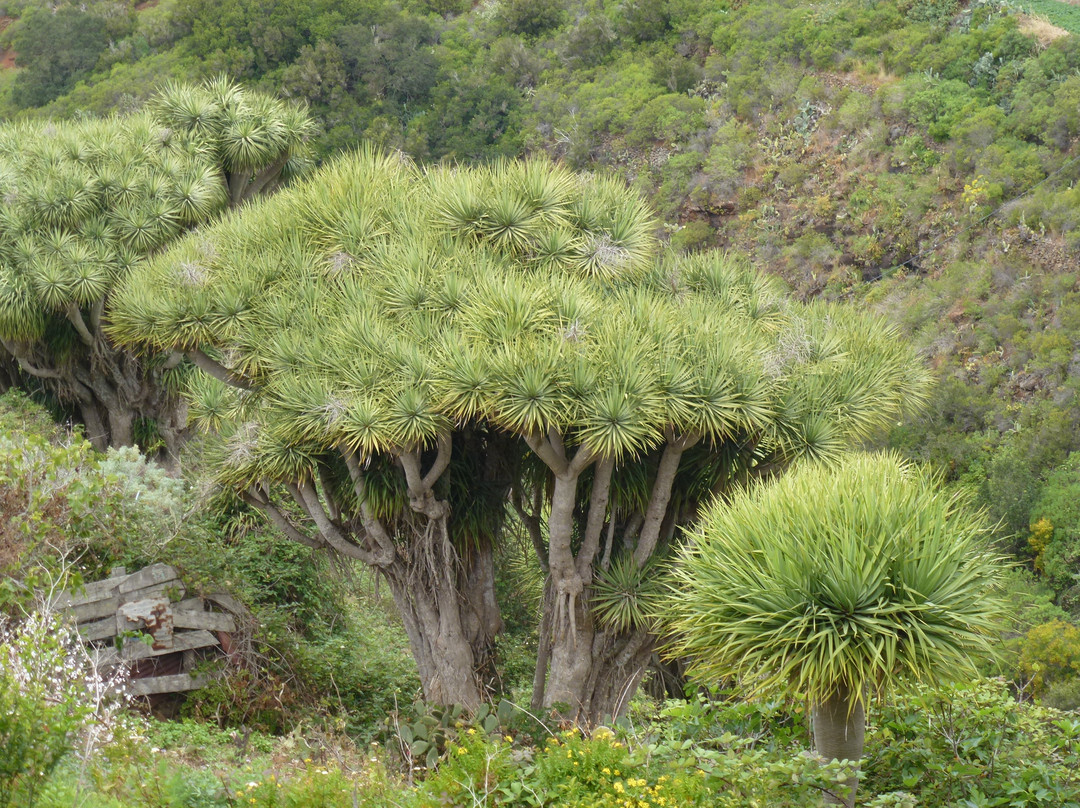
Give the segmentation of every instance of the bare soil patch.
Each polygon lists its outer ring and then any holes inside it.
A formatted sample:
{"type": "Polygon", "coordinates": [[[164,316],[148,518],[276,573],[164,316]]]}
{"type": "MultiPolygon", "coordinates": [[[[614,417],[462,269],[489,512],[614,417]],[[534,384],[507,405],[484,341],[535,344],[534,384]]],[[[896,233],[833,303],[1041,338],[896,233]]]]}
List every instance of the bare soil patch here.
{"type": "MultiPolygon", "coordinates": [[[[1069,35],[1068,31],[1054,25],[1042,18],[1021,13],[1018,17],[1018,27],[1021,32],[1032,37],[1044,48],[1056,40],[1069,35]]],[[[1072,4],[1080,5],[1080,0],[1066,0],[1072,4]]]]}

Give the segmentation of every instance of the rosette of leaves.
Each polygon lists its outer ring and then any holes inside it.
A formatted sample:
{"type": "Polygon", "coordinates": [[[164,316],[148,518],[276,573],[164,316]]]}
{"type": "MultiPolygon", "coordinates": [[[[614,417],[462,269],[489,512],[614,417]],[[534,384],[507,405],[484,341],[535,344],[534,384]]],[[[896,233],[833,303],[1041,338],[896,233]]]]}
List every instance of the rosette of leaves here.
{"type": "MultiPolygon", "coordinates": [[[[185,231],[258,194],[266,194],[307,168],[310,124],[303,110],[216,79],[203,87],[175,85],[156,98],[148,112],[132,116],[64,122],[6,124],[0,131],[0,346],[16,362],[28,385],[40,385],[80,410],[90,439],[99,447],[132,444],[139,428],[155,421],[159,436],[171,444],[183,424],[163,375],[178,364],[180,356],[137,357],[116,347],[102,332],[104,312],[111,291],[136,266],[185,231]]],[[[198,262],[190,262],[185,273],[189,283],[199,285],[204,274],[198,262]]]]}
{"type": "Polygon", "coordinates": [[[592,588],[590,600],[594,614],[599,624],[613,631],[623,633],[640,628],[650,628],[653,624],[654,616],[666,590],[662,573],[655,561],[640,567],[634,562],[632,555],[626,554],[614,560],[608,568],[601,567],[596,573],[592,588]]]}
{"type": "MultiPolygon", "coordinates": [[[[988,653],[1002,622],[1002,602],[996,591],[1004,561],[988,548],[989,527],[983,514],[973,509],[965,496],[942,491],[933,477],[894,455],[854,454],[833,468],[807,462],[776,481],[742,490],[728,502],[716,502],[705,512],[676,564],[665,607],[666,623],[675,636],[668,650],[690,660],[693,674],[707,680],[735,679],[752,690],[776,688],[811,700],[817,745],[824,757],[858,762],[862,755],[865,700],[905,677],[923,681],[975,672],[972,659],[988,653]]],[[[832,801],[854,805],[854,779],[848,794],[832,801]]]]}
{"type": "Polygon", "coordinates": [[[205,372],[191,387],[191,414],[217,436],[217,479],[266,514],[297,540],[363,560],[389,576],[413,639],[428,697],[470,704],[480,699],[474,686],[446,684],[471,656],[459,650],[437,663],[476,622],[463,604],[485,600],[471,576],[478,549],[496,539],[509,502],[524,525],[547,577],[537,699],[570,704],[577,715],[600,717],[633,688],[640,655],[652,653],[646,629],[597,625],[589,602],[596,570],[612,559],[643,568],[710,497],[746,479],[775,474],[799,457],[833,457],[924,401],[928,375],[914,355],[880,319],[851,309],[787,301],[777,284],[733,257],[713,252],[683,258],[662,252],[649,210],[636,195],[608,178],[578,175],[540,160],[475,168],[420,169],[398,156],[363,150],[324,167],[312,180],[188,236],[129,276],[111,308],[111,333],[125,345],[194,355],[205,372]],[[605,673],[567,665],[590,643],[626,669],[605,673]],[[282,496],[300,509],[315,532],[288,519],[282,496]]]}

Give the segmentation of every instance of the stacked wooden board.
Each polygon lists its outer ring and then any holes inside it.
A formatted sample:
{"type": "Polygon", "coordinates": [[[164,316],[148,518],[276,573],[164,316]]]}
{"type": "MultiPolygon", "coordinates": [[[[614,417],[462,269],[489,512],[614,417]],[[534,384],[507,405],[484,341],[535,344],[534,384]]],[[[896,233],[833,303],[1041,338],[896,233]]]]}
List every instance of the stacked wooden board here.
{"type": "Polygon", "coordinates": [[[197,689],[211,681],[208,674],[195,672],[202,661],[231,651],[232,634],[237,630],[235,616],[245,611],[237,601],[224,592],[214,592],[201,597],[186,597],[187,590],[174,568],[165,564],[155,564],[130,574],[118,567],[109,577],[63,595],[54,603],[57,608],[72,615],[98,664],[105,667],[125,664],[130,670],[129,691],[134,695],[146,696],[197,689]]]}

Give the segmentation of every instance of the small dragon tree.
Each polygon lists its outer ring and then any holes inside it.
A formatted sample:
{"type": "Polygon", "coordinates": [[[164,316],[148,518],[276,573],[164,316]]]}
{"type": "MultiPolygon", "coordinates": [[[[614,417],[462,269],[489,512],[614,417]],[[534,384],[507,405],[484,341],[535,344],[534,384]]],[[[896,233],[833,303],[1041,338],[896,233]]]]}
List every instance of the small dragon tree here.
{"type": "Polygon", "coordinates": [[[305,142],[311,126],[304,111],[217,79],[202,87],[171,86],[153,100],[150,112],[133,116],[71,122],[8,124],[0,128],[0,362],[3,383],[18,381],[14,368],[79,408],[90,439],[98,448],[132,444],[136,419],[152,419],[171,452],[184,420],[162,376],[181,361],[179,354],[139,358],[115,346],[102,331],[102,316],[112,290],[142,261],[160,250],[181,233],[256,195],[267,193],[310,166],[305,142]]]}
{"type": "MultiPolygon", "coordinates": [[[[925,678],[974,670],[970,657],[988,652],[991,639],[1001,627],[1002,604],[995,590],[1005,565],[987,547],[988,530],[984,517],[962,498],[942,491],[932,477],[892,455],[849,456],[837,469],[809,463],[770,483],[739,492],[730,502],[717,502],[703,514],[679,560],[666,604],[667,625],[676,637],[669,650],[691,661],[694,676],[713,681],[734,678],[752,690],[776,689],[811,700],[815,743],[823,758],[858,762],[862,758],[866,698],[903,677],[925,678]]],[[[844,795],[833,795],[829,802],[854,806],[856,778],[850,778],[844,795]]]]}
{"type": "Polygon", "coordinates": [[[124,344],[196,355],[206,372],[192,386],[192,414],[220,436],[217,477],[298,541],[362,560],[386,577],[404,619],[428,700],[473,705],[480,701],[499,613],[493,594],[492,546],[511,506],[531,536],[547,581],[534,699],[539,706],[565,705],[570,716],[592,722],[621,710],[644,672],[656,638],[634,602],[649,582],[648,565],[706,498],[746,478],[778,471],[799,455],[831,456],[923,399],[927,376],[912,352],[875,318],[844,309],[789,303],[772,282],[720,254],[659,259],[654,224],[641,200],[612,179],[574,174],[542,161],[420,171],[402,158],[364,151],[331,164],[306,183],[191,235],[132,275],[113,303],[111,332],[124,344]],[[316,527],[313,535],[292,520],[297,515],[316,527]]]}

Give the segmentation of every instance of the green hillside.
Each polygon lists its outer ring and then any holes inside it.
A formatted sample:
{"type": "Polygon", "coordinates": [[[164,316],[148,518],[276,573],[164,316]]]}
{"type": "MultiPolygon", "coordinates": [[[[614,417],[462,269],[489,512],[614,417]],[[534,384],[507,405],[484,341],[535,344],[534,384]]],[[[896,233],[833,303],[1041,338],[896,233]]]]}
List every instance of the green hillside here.
{"type": "MultiPolygon", "coordinates": [[[[869,397],[834,395],[829,416],[881,426],[858,446],[926,465],[945,491],[984,515],[989,547],[1012,567],[995,590],[1008,609],[976,683],[906,688],[883,702],[871,686],[860,806],[1080,806],[1080,101],[1080,4],[1055,0],[400,0],[13,0],[0,9],[0,109],[10,161],[29,148],[34,171],[1,171],[0,280],[36,284],[17,264],[32,236],[45,245],[34,272],[54,267],[66,242],[31,183],[60,187],[65,163],[97,160],[59,141],[98,125],[48,122],[138,114],[148,145],[176,134],[150,101],[161,88],[222,77],[307,109],[316,184],[244,205],[184,237],[178,221],[109,283],[138,267],[147,288],[98,295],[94,334],[164,377],[170,397],[196,376],[193,416],[217,436],[184,432],[189,447],[169,460],[184,484],[163,483],[139,453],[99,455],[79,440],[77,406],[0,347],[0,390],[25,389],[0,400],[0,649],[37,641],[8,627],[44,574],[100,575],[114,563],[171,562],[201,579],[238,579],[257,619],[245,668],[178,710],[206,724],[148,724],[132,731],[167,753],[150,786],[135,786],[141,751],[129,765],[58,757],[38,797],[58,808],[85,793],[91,807],[390,805],[530,806],[814,805],[851,772],[810,762],[811,708],[803,693],[755,692],[749,673],[683,702],[685,667],[642,639],[627,720],[591,736],[575,734],[570,713],[536,699],[534,664],[568,641],[590,587],[600,594],[590,617],[649,635],[663,566],[707,499],[780,472],[798,453],[830,455],[841,440],[779,396],[768,408],[776,426],[753,414],[698,444],[670,428],[643,427],[628,458],[587,469],[564,510],[566,548],[609,547],[579,591],[554,585],[547,533],[570,451],[586,445],[539,418],[510,427],[500,395],[536,409],[549,393],[568,413],[601,376],[557,364],[501,389],[477,368],[499,356],[513,377],[507,344],[544,320],[544,351],[585,350],[616,310],[663,331],[633,282],[664,298],[667,331],[693,330],[678,308],[713,294],[733,313],[712,329],[761,329],[769,356],[739,353],[762,390],[784,382],[770,361],[838,366],[850,353],[783,320],[805,310],[832,327],[831,306],[880,315],[933,376],[927,405],[895,418],[861,412],[869,397]],[[418,644],[381,585],[405,603],[433,550],[391,586],[385,570],[286,542],[284,534],[316,548],[327,531],[365,547],[381,519],[396,553],[422,534],[408,462],[439,467],[448,423],[454,462],[436,495],[455,505],[456,598],[466,614],[469,564],[490,564],[494,617],[472,637],[492,704],[473,717],[412,702],[433,679],[410,660],[418,644]],[[348,409],[356,388],[439,390],[446,377],[465,381],[486,404],[428,413],[420,400],[390,401],[399,425],[373,439],[375,415],[348,409]],[[668,446],[687,439],[687,460],[657,516],[649,507],[668,446]],[[465,311],[488,341],[474,357],[439,330],[465,311]],[[621,564],[651,517],[658,566],[621,564]],[[631,207],[642,266],[618,263],[631,207]],[[327,322],[351,353],[339,365],[322,357],[327,322]],[[472,272],[430,273],[452,243],[472,272]],[[393,446],[406,420],[429,416],[415,446],[393,446]],[[124,503],[142,488],[169,502],[158,511],[124,503]],[[358,152],[382,168],[368,176],[338,156],[358,152]],[[484,307],[467,295],[499,267],[499,291],[483,286],[484,307]],[[338,213],[341,199],[364,200],[385,182],[376,202],[338,213]],[[567,273],[543,293],[529,272],[567,273]],[[179,275],[188,279],[179,298],[158,291],[179,275]],[[508,160],[540,156],[517,180],[508,160]],[[361,269],[379,280],[368,290],[346,276],[361,269]],[[250,255],[259,291],[238,272],[250,255]],[[379,294],[396,302],[375,318],[379,294]],[[213,295],[205,278],[230,279],[213,295]],[[175,538],[145,544],[147,531],[175,538]]],[[[611,388],[612,430],[632,404],[678,387],[644,367],[638,387],[611,388]]],[[[70,311],[41,333],[65,374],[86,351],[63,334],[70,311]]],[[[195,156],[204,123],[181,91],[170,113],[195,156]]],[[[153,415],[139,414],[132,431],[149,455],[166,449],[153,415]]],[[[2,718],[15,693],[0,674],[0,742],[23,730],[2,718]]],[[[652,353],[618,354],[619,363],[647,366],[669,343],[650,330],[652,353]]],[[[0,768],[0,808],[8,780],[25,802],[32,777],[0,768]]],[[[92,240],[116,237],[104,192],[92,240]]]]}

